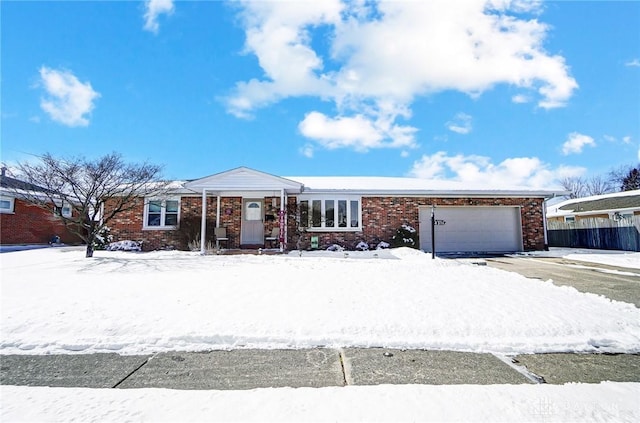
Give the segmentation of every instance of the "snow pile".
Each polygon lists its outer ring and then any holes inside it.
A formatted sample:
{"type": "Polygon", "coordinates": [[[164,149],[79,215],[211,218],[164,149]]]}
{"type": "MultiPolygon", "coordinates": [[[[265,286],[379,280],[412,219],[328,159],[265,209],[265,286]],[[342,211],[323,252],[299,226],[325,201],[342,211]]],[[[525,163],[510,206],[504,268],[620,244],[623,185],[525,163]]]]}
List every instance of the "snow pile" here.
{"type": "Polygon", "coordinates": [[[381,241],[377,244],[376,249],[378,250],[382,249],[386,249],[390,248],[390,244],[384,241],[381,241]]]}
{"type": "Polygon", "coordinates": [[[1,386],[0,391],[3,400],[1,420],[28,422],[59,421],[225,421],[295,422],[308,421],[363,421],[370,422],[437,421],[530,422],[568,421],[631,422],[640,421],[640,408],[636,405],[640,394],[640,384],[606,382],[599,384],[534,385],[459,385],[445,386],[423,385],[392,385],[313,388],[274,388],[239,391],[186,391],[159,389],[91,389],[1,386]]]}
{"type": "Polygon", "coordinates": [[[369,244],[364,241],[360,241],[355,247],[354,249],[357,251],[368,251],[369,249],[369,244]]]}
{"type": "Polygon", "coordinates": [[[344,247],[341,246],[337,244],[332,244],[331,246],[327,247],[326,251],[336,252],[340,252],[345,250],[344,247]]]}
{"type": "Polygon", "coordinates": [[[436,259],[411,248],[362,252],[315,252],[324,256],[303,255],[265,256],[252,255],[208,256],[179,251],[132,254],[124,252],[96,251],[94,259],[85,259],[82,250],[47,249],[1,254],[2,278],[0,354],[14,354],[117,352],[123,354],[151,353],[156,351],[257,348],[376,346],[396,348],[417,348],[506,353],[577,351],[640,352],[640,310],[630,304],[610,301],[606,298],[487,267],[481,267],[436,259]]]}
{"type": "Polygon", "coordinates": [[[108,251],[134,251],[139,252],[143,250],[140,243],[135,241],[129,240],[123,240],[121,241],[113,242],[108,244],[108,245],[105,249],[108,251]]]}

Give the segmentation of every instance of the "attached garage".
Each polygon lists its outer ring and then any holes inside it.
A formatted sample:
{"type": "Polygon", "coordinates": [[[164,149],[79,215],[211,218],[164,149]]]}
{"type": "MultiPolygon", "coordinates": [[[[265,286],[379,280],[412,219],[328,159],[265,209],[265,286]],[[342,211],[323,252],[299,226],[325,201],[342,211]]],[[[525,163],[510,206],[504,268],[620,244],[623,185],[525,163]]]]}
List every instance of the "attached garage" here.
{"type": "MultiPolygon", "coordinates": [[[[472,252],[481,253],[514,252],[523,250],[521,215],[520,207],[510,206],[455,206],[449,207],[444,206],[435,208],[435,217],[440,224],[435,226],[435,239],[436,253],[468,253],[472,252]]],[[[423,251],[432,252],[431,219],[432,207],[419,207],[419,215],[420,246],[423,251]]]]}

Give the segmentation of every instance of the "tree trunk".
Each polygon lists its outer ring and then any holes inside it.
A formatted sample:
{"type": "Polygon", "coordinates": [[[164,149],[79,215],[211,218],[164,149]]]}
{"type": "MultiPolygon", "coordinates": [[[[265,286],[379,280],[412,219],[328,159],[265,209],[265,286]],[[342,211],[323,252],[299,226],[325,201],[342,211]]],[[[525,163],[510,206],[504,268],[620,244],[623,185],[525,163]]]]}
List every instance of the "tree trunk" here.
{"type": "Polygon", "coordinates": [[[86,253],[85,257],[88,258],[92,258],[93,256],[94,251],[93,247],[92,242],[87,242],[86,253]]]}

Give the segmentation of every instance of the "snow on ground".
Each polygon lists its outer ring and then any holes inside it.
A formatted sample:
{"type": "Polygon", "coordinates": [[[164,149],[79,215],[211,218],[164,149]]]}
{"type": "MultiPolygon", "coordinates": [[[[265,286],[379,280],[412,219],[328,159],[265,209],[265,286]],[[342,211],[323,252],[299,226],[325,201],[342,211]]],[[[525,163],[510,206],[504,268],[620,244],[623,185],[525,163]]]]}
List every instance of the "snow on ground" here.
{"type": "Polygon", "coordinates": [[[275,256],[240,255],[208,256],[185,252],[134,253],[98,251],[93,259],[85,259],[82,249],[53,248],[1,254],[0,354],[31,354],[116,352],[122,354],[152,353],[157,351],[250,348],[359,347],[420,348],[502,353],[506,354],[561,351],[640,352],[640,308],[614,300],[487,267],[437,259],[415,250],[399,249],[376,252],[344,252],[275,256]]]}
{"type": "MultiPolygon", "coordinates": [[[[249,347],[364,346],[370,345],[409,348],[435,348],[509,353],[555,351],[640,351],[640,310],[630,305],[495,269],[430,257],[414,250],[402,249],[371,252],[295,253],[284,256],[204,256],[181,252],[130,253],[97,251],[94,259],[85,259],[81,248],[51,248],[1,254],[0,354],[28,354],[114,352],[126,354],[162,351],[249,347]]],[[[314,388],[275,388],[240,391],[182,391],[163,389],[103,389],[0,386],[0,421],[298,421],[629,421],[640,421],[640,384],[606,382],[597,384],[535,385],[391,385],[314,388]]]]}
{"type": "Polygon", "coordinates": [[[240,421],[280,422],[291,421],[387,421],[391,422],[412,421],[535,422],[597,421],[602,422],[636,422],[640,420],[640,407],[637,400],[640,396],[640,384],[606,382],[599,384],[536,385],[457,385],[445,386],[423,385],[391,385],[314,388],[275,388],[240,391],[183,391],[160,389],[90,389],[1,386],[0,391],[3,400],[1,418],[2,422],[83,421],[119,422],[124,421],[223,421],[227,422],[240,421]]]}
{"type": "Polygon", "coordinates": [[[640,269],[640,252],[634,252],[615,250],[580,249],[574,248],[552,248],[547,251],[540,251],[517,254],[516,256],[558,257],[579,261],[636,269],[640,269]]]}

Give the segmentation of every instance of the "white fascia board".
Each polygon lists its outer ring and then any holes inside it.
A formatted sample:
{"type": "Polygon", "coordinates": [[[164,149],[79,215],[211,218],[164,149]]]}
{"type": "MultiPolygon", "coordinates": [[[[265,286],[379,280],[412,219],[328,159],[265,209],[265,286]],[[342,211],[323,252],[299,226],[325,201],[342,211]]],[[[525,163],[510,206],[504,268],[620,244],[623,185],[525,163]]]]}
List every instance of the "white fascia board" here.
{"type": "MultiPolygon", "coordinates": [[[[616,198],[629,196],[640,195],[640,190],[633,190],[629,191],[624,191],[606,194],[571,199],[552,205],[558,208],[567,206],[576,203],[584,202],[589,201],[593,201],[610,198],[616,198]]],[[[569,194],[567,191],[567,195],[569,194]]]]}
{"type": "Polygon", "coordinates": [[[299,182],[245,167],[240,167],[234,169],[209,176],[188,182],[184,186],[189,189],[198,192],[205,190],[216,192],[241,191],[276,191],[280,192],[283,189],[288,192],[299,192],[303,185],[299,182]]]}
{"type": "Polygon", "coordinates": [[[396,190],[392,191],[386,190],[361,190],[339,189],[310,189],[306,188],[302,193],[308,195],[329,195],[333,194],[354,195],[365,197],[376,197],[380,196],[399,197],[428,197],[451,198],[469,197],[480,198],[551,198],[558,195],[556,191],[499,191],[477,190],[454,191],[450,190],[428,190],[424,191],[420,190],[406,190],[408,191],[396,190]]]}

